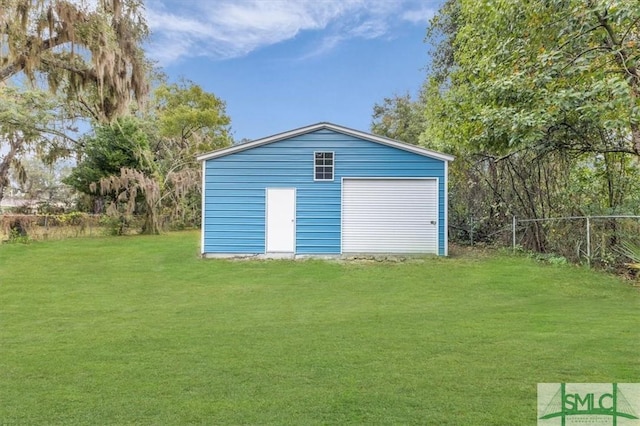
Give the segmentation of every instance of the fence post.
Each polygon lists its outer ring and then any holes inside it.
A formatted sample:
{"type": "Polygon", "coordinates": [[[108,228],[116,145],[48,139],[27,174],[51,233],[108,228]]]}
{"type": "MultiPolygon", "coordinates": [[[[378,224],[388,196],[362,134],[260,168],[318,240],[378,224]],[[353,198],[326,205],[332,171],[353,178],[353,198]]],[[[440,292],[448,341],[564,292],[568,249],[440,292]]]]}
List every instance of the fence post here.
{"type": "Polygon", "coordinates": [[[474,243],[473,236],[473,231],[474,225],[473,216],[470,216],[470,244],[472,247],[474,243]]]}
{"type": "Polygon", "coordinates": [[[586,236],[587,242],[586,240],[587,260],[588,266],[590,266],[591,253],[590,232],[590,218],[588,215],[586,218],[586,236]]]}
{"type": "Polygon", "coordinates": [[[516,217],[515,214],[512,218],[512,248],[515,253],[516,245],[516,217]]]}

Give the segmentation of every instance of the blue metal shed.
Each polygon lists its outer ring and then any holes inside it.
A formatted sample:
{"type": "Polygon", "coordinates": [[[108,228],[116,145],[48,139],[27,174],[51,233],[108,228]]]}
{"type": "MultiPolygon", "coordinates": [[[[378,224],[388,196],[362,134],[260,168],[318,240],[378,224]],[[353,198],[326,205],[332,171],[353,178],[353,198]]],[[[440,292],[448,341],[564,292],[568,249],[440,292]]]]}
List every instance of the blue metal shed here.
{"type": "Polygon", "coordinates": [[[201,253],[206,257],[261,255],[268,257],[284,257],[376,253],[430,253],[447,256],[447,169],[451,156],[393,140],[329,123],[319,123],[250,142],[215,151],[199,156],[203,169],[202,229],[201,253]]]}

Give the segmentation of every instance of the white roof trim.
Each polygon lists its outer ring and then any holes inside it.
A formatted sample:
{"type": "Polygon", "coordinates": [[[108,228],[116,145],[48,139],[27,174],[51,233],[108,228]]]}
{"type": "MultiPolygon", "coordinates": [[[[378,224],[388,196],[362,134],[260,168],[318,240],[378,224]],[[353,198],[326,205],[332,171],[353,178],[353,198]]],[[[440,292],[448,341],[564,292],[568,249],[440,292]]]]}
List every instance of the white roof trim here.
{"type": "Polygon", "coordinates": [[[319,130],[330,130],[396,148],[447,162],[453,161],[454,157],[449,155],[384,137],[325,122],[315,124],[292,130],[249,142],[221,149],[200,155],[196,157],[198,161],[204,161],[225,156],[231,154],[286,139],[313,132],[319,130]]]}

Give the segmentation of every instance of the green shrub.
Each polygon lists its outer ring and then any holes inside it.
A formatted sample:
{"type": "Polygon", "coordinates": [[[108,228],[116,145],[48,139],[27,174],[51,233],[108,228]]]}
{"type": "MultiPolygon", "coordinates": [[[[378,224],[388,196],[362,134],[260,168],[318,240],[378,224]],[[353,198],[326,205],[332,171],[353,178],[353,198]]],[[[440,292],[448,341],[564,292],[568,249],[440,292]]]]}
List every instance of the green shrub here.
{"type": "Polygon", "coordinates": [[[105,234],[111,236],[116,236],[125,235],[128,228],[129,228],[129,224],[124,216],[112,216],[106,215],[101,218],[99,223],[104,229],[105,234]]]}

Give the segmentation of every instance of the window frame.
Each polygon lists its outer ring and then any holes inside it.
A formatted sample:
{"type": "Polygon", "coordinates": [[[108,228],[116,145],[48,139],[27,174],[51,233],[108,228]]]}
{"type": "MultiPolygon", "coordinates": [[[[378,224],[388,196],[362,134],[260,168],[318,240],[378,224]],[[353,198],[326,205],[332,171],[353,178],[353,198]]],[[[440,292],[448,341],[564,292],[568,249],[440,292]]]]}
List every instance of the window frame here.
{"type": "Polygon", "coordinates": [[[313,165],[314,163],[313,172],[313,180],[320,182],[330,182],[335,180],[335,151],[314,151],[313,158],[313,165]],[[322,159],[322,164],[317,163],[317,154],[331,154],[331,165],[326,165],[327,158],[323,156],[322,159]],[[327,174],[326,168],[331,167],[331,178],[316,178],[320,172],[323,176],[327,174]],[[317,168],[324,167],[323,171],[319,172],[317,168]]]}

